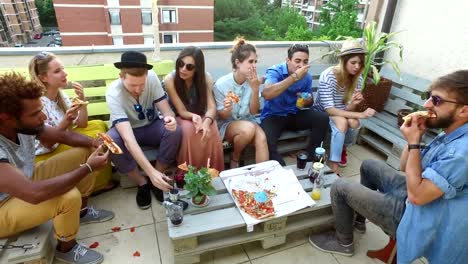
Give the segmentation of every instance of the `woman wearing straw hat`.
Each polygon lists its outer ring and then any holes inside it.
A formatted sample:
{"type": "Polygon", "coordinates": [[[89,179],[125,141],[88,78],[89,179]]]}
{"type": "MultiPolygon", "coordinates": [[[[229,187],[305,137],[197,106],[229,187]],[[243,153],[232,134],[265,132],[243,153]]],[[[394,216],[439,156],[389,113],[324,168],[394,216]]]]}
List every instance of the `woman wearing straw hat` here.
{"type": "Polygon", "coordinates": [[[321,111],[326,111],[330,116],[330,126],[332,130],[329,162],[332,170],[338,173],[338,166],[347,166],[346,149],[344,145],[350,145],[355,135],[356,130],[360,127],[359,119],[369,118],[375,114],[375,109],[369,108],[362,112],[356,112],[356,107],[364,99],[360,91],[362,85],[363,79],[361,75],[366,52],[358,40],[346,40],[343,44],[342,48],[338,55],[339,59],[339,63],[335,66],[329,68],[322,72],[319,81],[318,94],[314,104],[315,108],[321,111]]]}

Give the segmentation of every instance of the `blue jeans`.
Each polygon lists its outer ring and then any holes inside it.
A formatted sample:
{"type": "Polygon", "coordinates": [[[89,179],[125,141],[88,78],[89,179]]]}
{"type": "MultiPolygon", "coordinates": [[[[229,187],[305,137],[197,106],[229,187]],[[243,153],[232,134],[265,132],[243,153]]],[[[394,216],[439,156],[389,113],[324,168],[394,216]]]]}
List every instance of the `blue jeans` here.
{"type": "Polygon", "coordinates": [[[330,119],[329,124],[332,130],[331,135],[330,152],[330,156],[329,160],[335,162],[340,162],[341,160],[341,156],[343,148],[344,145],[348,146],[352,144],[357,133],[358,129],[354,129],[350,128],[346,131],[346,133],[341,132],[336,126],[332,119],[330,119]]]}
{"type": "Polygon", "coordinates": [[[406,178],[383,162],[374,160],[365,160],[361,166],[361,180],[360,184],[350,179],[342,178],[338,179],[332,186],[331,191],[331,202],[334,215],[337,236],[341,243],[350,244],[353,240],[353,234],[354,214],[356,211],[357,216],[356,220],[360,222],[364,222],[366,218],[383,229],[389,236],[395,237],[397,228],[405,209],[405,202],[407,197],[406,182],[406,178]]]}

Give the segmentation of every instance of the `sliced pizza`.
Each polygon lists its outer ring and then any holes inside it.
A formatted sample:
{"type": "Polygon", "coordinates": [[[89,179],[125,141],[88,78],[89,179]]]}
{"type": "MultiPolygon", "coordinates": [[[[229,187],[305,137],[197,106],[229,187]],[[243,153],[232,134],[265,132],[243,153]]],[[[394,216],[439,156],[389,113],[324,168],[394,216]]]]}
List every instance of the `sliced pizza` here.
{"type": "Polygon", "coordinates": [[[239,96],[236,95],[233,91],[229,91],[226,96],[227,98],[232,100],[234,103],[238,103],[240,100],[239,96]]]}
{"type": "Polygon", "coordinates": [[[415,115],[419,118],[435,118],[436,116],[436,115],[427,111],[418,111],[409,114],[403,117],[403,120],[406,122],[410,121],[413,118],[411,117],[415,115]]]}
{"type": "Polygon", "coordinates": [[[71,99],[72,107],[78,105],[86,105],[90,102],[87,101],[84,101],[78,98],[79,97],[75,97],[71,99]]]}
{"type": "Polygon", "coordinates": [[[111,137],[104,133],[98,133],[97,136],[102,139],[105,146],[114,154],[122,154],[123,152],[119,146],[115,143],[111,137]]]}
{"type": "Polygon", "coordinates": [[[255,198],[256,192],[252,192],[241,190],[236,189],[232,189],[232,195],[236,200],[239,206],[239,208],[252,217],[260,220],[266,218],[270,217],[275,216],[275,211],[272,199],[275,195],[270,190],[263,190],[267,197],[264,202],[258,202],[255,198]]]}

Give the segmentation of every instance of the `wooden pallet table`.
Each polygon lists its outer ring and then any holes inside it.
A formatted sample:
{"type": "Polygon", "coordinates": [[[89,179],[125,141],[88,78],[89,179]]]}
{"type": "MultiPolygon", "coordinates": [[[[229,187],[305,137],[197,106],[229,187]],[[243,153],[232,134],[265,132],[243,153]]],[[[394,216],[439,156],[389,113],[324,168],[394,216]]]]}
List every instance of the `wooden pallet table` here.
{"type": "MultiPolygon", "coordinates": [[[[285,243],[287,234],[298,231],[331,224],[333,219],[330,201],[330,185],[338,178],[336,174],[324,175],[325,181],[321,200],[317,201],[315,206],[302,209],[284,217],[277,218],[255,225],[253,232],[247,232],[247,226],[239,211],[223,183],[219,177],[213,180],[213,185],[217,191],[217,195],[211,196],[209,205],[199,209],[190,205],[184,213],[184,219],[181,226],[173,226],[168,218],[167,220],[169,235],[173,243],[174,253],[174,260],[176,264],[195,263],[200,261],[200,254],[210,251],[254,241],[261,241],[263,248],[269,248],[285,243]]],[[[296,165],[291,165],[284,168],[293,170],[304,190],[310,195],[313,186],[307,176],[307,172],[311,165],[309,161],[305,170],[297,170],[296,165]]]]}

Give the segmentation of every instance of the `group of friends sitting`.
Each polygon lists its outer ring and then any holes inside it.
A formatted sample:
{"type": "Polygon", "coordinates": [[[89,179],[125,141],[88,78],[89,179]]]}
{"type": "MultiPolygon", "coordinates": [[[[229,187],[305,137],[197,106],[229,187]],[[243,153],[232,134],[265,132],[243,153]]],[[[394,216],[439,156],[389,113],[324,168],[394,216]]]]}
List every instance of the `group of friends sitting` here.
{"type": "MultiPolygon", "coordinates": [[[[31,59],[29,66],[30,80],[14,72],[0,75],[0,238],[14,235],[52,219],[57,241],[56,258],[67,263],[101,263],[104,255],[77,242],[76,237],[80,225],[111,220],[115,216],[113,212],[88,205],[88,198],[93,192],[107,188],[110,181],[111,160],[118,172],[126,175],[139,186],[135,199],[139,208],[146,209],[151,206],[151,193],[162,203],[164,193],[173,187],[165,172],[171,165],[186,163],[200,168],[208,164],[220,172],[224,170],[223,140],[233,144],[229,168],[238,167],[241,154],[248,144],[255,146],[255,162],[277,160],[280,164],[286,165],[276,146],[284,130],[310,130],[309,144],[306,150],[311,158],[331,127],[329,166],[336,174],[346,163],[346,146],[350,144],[360,126],[359,120],[373,116],[375,109],[357,110],[364,98],[360,90],[364,81],[361,76],[366,50],[357,40],[346,40],[338,55],[340,63],[325,70],[320,76],[317,94],[312,96],[312,78],[309,72],[309,50],[307,45],[295,44],[288,48],[285,62],[269,67],[261,78],[257,71],[257,49],[240,37],[231,50],[232,72],[214,81],[205,68],[204,54],[200,48],[192,46],[184,48],[177,57],[175,70],[160,81],[143,53],[133,51],[123,52],[120,62],[113,63],[120,71],[115,81],[108,85],[106,99],[110,112],[110,130],[102,120],[88,120],[86,104],[76,104],[61,90],[69,84],[63,63],[53,53],[41,52],[31,59]],[[97,133],[106,133],[123,151],[116,155],[103,147],[101,138],[96,138],[97,133]],[[141,145],[158,147],[157,161],[154,165],[144,156],[141,145]]],[[[324,251],[350,256],[354,254],[353,229],[366,232],[366,219],[376,224],[398,242],[398,263],[408,263],[423,255],[432,263],[461,263],[468,258],[468,219],[464,213],[468,206],[468,70],[462,70],[437,78],[428,89],[429,98],[423,106],[431,113],[430,118],[414,115],[399,128],[408,144],[401,157],[401,174],[379,161],[364,161],[361,167],[361,184],[342,177],[332,185],[331,198],[336,230],[331,233],[313,234],[309,239],[312,245],[324,251]],[[443,131],[426,147],[421,140],[427,128],[439,128],[443,131]]],[[[78,99],[86,101],[83,86],[73,81],[72,86],[78,99]]]]}

